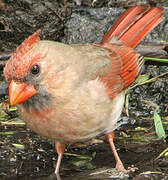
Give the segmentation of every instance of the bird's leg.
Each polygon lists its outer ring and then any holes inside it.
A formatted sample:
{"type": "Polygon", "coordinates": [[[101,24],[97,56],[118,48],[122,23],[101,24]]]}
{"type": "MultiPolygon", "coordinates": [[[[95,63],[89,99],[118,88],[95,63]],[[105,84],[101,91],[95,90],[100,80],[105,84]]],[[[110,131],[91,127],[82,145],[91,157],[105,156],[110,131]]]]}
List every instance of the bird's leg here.
{"type": "Polygon", "coordinates": [[[114,132],[110,132],[112,133],[105,134],[105,136],[109,143],[115,158],[116,162],[116,169],[119,171],[128,172],[124,167],[124,166],[121,160],[120,159],[120,158],[117,152],[113,141],[114,137],[114,132]]]}
{"type": "Polygon", "coordinates": [[[58,154],[58,157],[55,169],[55,173],[58,177],[59,175],[59,171],[62,158],[63,155],[65,151],[65,144],[63,144],[57,141],[55,141],[55,148],[58,154]]]}

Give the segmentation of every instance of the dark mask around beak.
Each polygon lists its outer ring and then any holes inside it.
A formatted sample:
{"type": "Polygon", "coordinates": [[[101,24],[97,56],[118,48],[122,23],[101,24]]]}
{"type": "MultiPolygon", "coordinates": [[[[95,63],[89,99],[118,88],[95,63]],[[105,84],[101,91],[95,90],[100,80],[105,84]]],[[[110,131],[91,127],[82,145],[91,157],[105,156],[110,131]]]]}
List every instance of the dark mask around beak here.
{"type": "Polygon", "coordinates": [[[8,95],[9,88],[9,84],[6,82],[1,82],[0,85],[0,97],[5,97],[3,96],[8,95]]]}

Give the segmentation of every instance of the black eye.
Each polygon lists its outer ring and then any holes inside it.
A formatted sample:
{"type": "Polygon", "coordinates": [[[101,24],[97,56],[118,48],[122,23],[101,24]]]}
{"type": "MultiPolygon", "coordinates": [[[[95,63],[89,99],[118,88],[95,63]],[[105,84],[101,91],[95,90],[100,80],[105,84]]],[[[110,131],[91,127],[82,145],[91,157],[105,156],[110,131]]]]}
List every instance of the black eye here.
{"type": "Polygon", "coordinates": [[[37,75],[40,71],[40,66],[37,64],[36,63],[33,67],[32,65],[31,72],[33,75],[37,75]]]}

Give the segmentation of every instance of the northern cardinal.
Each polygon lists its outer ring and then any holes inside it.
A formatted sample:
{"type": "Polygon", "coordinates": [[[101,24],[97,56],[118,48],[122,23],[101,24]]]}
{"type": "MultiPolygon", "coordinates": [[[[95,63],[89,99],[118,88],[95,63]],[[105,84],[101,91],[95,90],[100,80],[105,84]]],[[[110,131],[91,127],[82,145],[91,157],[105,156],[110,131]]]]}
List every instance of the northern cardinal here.
{"type": "Polygon", "coordinates": [[[113,131],[119,126],[118,121],[120,115],[124,104],[125,94],[125,90],[137,77],[143,64],[143,57],[133,50],[151,30],[162,21],[164,8],[151,8],[147,5],[139,5],[126,10],[114,24],[99,44],[76,44],[68,45],[54,41],[40,40],[39,35],[40,29],[23,42],[9,60],[4,69],[4,73],[6,80],[9,84],[9,102],[11,106],[17,105],[21,117],[26,123],[29,128],[41,135],[54,140],[56,150],[58,154],[58,158],[56,166],[55,173],[59,175],[59,170],[61,162],[62,156],[65,150],[65,144],[77,142],[86,141],[100,135],[105,135],[110,144],[116,160],[116,168],[120,171],[126,171],[118,155],[113,142],[113,131]]]}

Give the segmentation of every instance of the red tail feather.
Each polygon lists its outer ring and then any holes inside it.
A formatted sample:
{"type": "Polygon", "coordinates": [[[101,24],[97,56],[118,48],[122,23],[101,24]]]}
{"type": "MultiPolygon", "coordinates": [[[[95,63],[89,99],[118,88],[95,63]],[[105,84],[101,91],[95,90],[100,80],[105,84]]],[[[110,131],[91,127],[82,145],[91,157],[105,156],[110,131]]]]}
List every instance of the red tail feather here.
{"type": "Polygon", "coordinates": [[[123,45],[129,46],[127,47],[135,48],[150,31],[162,21],[163,11],[164,13],[164,8],[151,8],[147,5],[138,5],[140,6],[136,6],[129,9],[124,13],[123,13],[104,37],[101,42],[102,43],[106,42],[110,43],[114,40],[111,38],[115,36],[125,44],[123,45]]]}

